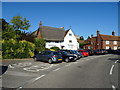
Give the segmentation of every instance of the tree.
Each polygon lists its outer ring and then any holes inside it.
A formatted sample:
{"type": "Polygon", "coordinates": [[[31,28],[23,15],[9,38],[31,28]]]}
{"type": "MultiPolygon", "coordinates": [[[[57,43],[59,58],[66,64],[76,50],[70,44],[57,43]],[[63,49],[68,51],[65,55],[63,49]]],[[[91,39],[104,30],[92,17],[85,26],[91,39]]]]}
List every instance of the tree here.
{"type": "Polygon", "coordinates": [[[84,40],[84,37],[82,36],[81,35],[80,40],[84,40]]]}
{"type": "Polygon", "coordinates": [[[79,47],[81,48],[85,48],[84,47],[86,44],[86,42],[82,42],[84,43],[79,43],[79,47]]]}
{"type": "Polygon", "coordinates": [[[37,52],[46,50],[45,49],[45,45],[46,41],[43,39],[35,38],[34,41],[35,47],[35,51],[37,52]]]}
{"type": "Polygon", "coordinates": [[[90,37],[89,35],[87,39],[90,39],[90,37]]]}
{"type": "Polygon", "coordinates": [[[29,22],[30,21],[25,19],[27,18],[23,18],[20,16],[16,16],[14,17],[13,17],[11,21],[12,25],[17,37],[17,40],[21,40],[20,39],[22,40],[22,34],[26,33],[25,32],[25,31],[22,30],[28,30],[30,26],[29,22]]]}
{"type": "Polygon", "coordinates": [[[12,26],[13,25],[6,24],[5,27],[2,32],[2,39],[9,40],[10,39],[14,39],[14,41],[17,37],[18,39],[18,37],[15,32],[12,26]]]}
{"type": "Polygon", "coordinates": [[[26,18],[22,18],[21,16],[16,16],[12,18],[11,22],[13,25],[13,27],[15,31],[18,30],[28,30],[29,26],[30,28],[29,20],[26,20],[26,18]]]}

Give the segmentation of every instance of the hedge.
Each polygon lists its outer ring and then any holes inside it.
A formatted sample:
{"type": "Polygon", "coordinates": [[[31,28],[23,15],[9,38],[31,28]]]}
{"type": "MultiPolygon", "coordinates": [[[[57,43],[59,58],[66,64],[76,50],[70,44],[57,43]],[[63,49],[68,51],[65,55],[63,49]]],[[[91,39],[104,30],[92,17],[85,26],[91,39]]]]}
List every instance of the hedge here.
{"type": "Polygon", "coordinates": [[[23,40],[22,41],[18,41],[11,39],[9,40],[2,40],[2,53],[3,59],[7,59],[18,58],[29,58],[33,56],[34,56],[34,52],[35,46],[33,43],[23,40]]]}

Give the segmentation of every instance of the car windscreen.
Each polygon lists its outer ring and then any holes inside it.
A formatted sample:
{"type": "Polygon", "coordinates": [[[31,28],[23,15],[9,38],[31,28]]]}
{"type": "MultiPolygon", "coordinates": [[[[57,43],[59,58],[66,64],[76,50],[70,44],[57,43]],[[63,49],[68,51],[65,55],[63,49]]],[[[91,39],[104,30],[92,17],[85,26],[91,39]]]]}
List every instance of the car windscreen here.
{"type": "Polygon", "coordinates": [[[71,54],[75,54],[77,52],[73,51],[70,51],[71,54]]]}
{"type": "Polygon", "coordinates": [[[60,53],[64,54],[62,55],[67,55],[68,53],[64,51],[60,53]]]}

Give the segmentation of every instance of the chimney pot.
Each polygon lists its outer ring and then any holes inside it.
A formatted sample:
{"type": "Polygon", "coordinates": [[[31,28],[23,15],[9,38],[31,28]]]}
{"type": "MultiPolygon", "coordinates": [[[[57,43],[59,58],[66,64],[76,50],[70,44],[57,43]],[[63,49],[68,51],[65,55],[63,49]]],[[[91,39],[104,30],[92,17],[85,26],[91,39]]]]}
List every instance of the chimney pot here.
{"type": "Polygon", "coordinates": [[[63,29],[64,29],[64,27],[60,27],[63,29]]]}
{"type": "Polygon", "coordinates": [[[115,36],[115,31],[112,31],[112,35],[115,36]]]}
{"type": "Polygon", "coordinates": [[[97,30],[97,37],[100,33],[100,30],[97,30]]]}
{"type": "Polygon", "coordinates": [[[41,20],[39,26],[41,27],[42,26],[42,22],[41,20]]]}

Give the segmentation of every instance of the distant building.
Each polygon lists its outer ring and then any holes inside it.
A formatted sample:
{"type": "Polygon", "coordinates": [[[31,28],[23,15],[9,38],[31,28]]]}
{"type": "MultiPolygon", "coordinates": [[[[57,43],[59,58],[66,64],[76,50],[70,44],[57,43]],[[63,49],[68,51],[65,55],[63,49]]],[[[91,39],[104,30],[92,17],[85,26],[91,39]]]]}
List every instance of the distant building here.
{"type": "Polygon", "coordinates": [[[97,36],[94,37],[92,34],[90,39],[89,37],[86,41],[87,43],[85,47],[87,49],[108,49],[117,50],[120,45],[120,36],[115,36],[115,32],[113,30],[112,35],[106,35],[100,34],[100,30],[97,30],[97,36]]]}
{"type": "Polygon", "coordinates": [[[41,21],[39,27],[34,33],[33,31],[33,36],[40,38],[42,38],[46,40],[46,46],[44,47],[48,48],[55,47],[59,47],[61,49],[66,49],[77,50],[79,48],[77,40],[74,35],[71,29],[70,29],[66,31],[65,32],[64,27],[58,28],[51,27],[45,26],[42,25],[42,23],[41,21]]]}
{"type": "Polygon", "coordinates": [[[80,39],[80,35],[75,35],[76,39],[80,39]]]}

